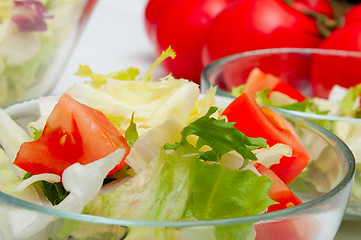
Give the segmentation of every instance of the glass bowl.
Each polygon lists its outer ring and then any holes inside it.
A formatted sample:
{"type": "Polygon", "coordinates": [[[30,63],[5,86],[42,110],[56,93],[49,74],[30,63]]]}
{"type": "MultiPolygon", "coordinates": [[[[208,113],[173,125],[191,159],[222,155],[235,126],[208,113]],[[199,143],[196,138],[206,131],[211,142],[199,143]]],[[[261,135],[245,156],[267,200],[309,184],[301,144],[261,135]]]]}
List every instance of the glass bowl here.
{"type": "MultiPolygon", "coordinates": [[[[314,49],[281,48],[277,49],[269,49],[246,52],[237,54],[220,59],[207,66],[202,73],[201,86],[201,91],[205,92],[211,85],[218,86],[217,93],[219,95],[231,97],[232,87],[238,86],[245,83],[251,71],[255,68],[259,68],[262,72],[271,74],[279,78],[297,89],[307,97],[327,98],[332,88],[335,84],[345,87],[349,87],[361,82],[361,52],[354,52],[338,50],[314,49]]],[[[356,175],[351,198],[347,209],[346,216],[350,218],[361,218],[361,149],[360,145],[361,137],[356,130],[361,130],[361,119],[348,117],[340,117],[286,110],[279,108],[279,111],[285,111],[299,117],[311,120],[339,136],[350,148],[354,155],[356,160],[356,175]]]]}
{"type": "MultiPolygon", "coordinates": [[[[355,168],[354,158],[348,147],[333,134],[310,121],[286,113],[280,112],[291,123],[310,154],[312,161],[304,172],[303,176],[289,186],[304,203],[300,205],[283,210],[249,217],[206,221],[185,221],[175,222],[143,221],[120,219],[113,219],[62,211],[37,205],[0,192],[0,210],[1,216],[12,216],[12,212],[23,212],[27,219],[35,218],[39,220],[35,226],[27,224],[27,220],[14,219],[10,218],[13,222],[6,222],[0,216],[0,239],[54,239],[156,239],[276,239],[333,239],[340,225],[348,202],[352,187],[355,168]],[[18,229],[20,224],[24,224],[23,231],[14,233],[13,223],[18,229]],[[36,229],[39,225],[47,228],[36,229]],[[318,166],[327,166],[322,169],[318,166]]],[[[4,110],[21,126],[25,128],[28,122],[37,119],[39,115],[37,100],[31,100],[9,106],[4,110]]],[[[224,97],[216,97],[218,107],[226,107],[232,99],[224,97]]]]}
{"type": "Polygon", "coordinates": [[[0,42],[0,107],[20,101],[48,94],[56,84],[59,79],[72,51],[80,36],[83,28],[97,0],[79,0],[39,1],[14,1],[10,0],[2,3],[0,10],[0,33],[1,37],[0,42]]]}

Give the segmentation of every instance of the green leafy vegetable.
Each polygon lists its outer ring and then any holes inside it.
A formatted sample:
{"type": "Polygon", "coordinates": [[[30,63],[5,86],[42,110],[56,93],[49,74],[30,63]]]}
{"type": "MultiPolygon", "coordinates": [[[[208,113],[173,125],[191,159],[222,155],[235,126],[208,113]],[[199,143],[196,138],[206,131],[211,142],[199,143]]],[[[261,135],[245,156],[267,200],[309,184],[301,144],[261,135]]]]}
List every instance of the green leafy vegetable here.
{"type": "Polygon", "coordinates": [[[222,219],[248,216],[257,214],[266,209],[270,205],[275,203],[270,199],[268,195],[273,182],[268,177],[264,175],[259,176],[250,170],[239,170],[227,168],[217,163],[207,163],[198,160],[194,162],[192,169],[190,191],[189,189],[191,207],[194,217],[200,220],[222,219]]]}
{"type": "Polygon", "coordinates": [[[66,198],[69,194],[69,192],[65,190],[61,183],[50,183],[46,181],[39,181],[34,184],[38,185],[41,188],[45,196],[53,205],[57,205],[66,198]]]}
{"type": "MultiPolygon", "coordinates": [[[[139,69],[133,67],[123,70],[107,74],[101,74],[93,72],[87,65],[79,65],[79,70],[74,74],[81,77],[89,77],[92,79],[91,84],[96,90],[102,85],[106,83],[108,79],[123,80],[127,80],[129,81],[136,80],[136,78],[139,74],[139,69]]],[[[173,49],[170,46],[168,49],[162,52],[162,53],[150,67],[145,74],[143,78],[139,79],[145,81],[151,81],[152,79],[151,72],[163,61],[170,56],[173,60],[176,55],[173,49]]]]}
{"type": "Polygon", "coordinates": [[[257,93],[257,99],[256,97],[257,103],[258,103],[263,105],[275,107],[287,110],[305,112],[313,113],[318,114],[325,115],[329,112],[327,111],[320,111],[319,109],[314,103],[311,99],[307,99],[301,102],[297,102],[290,104],[286,104],[277,106],[273,105],[267,95],[270,90],[269,89],[265,89],[257,93]]]}
{"type": "Polygon", "coordinates": [[[280,108],[288,110],[298,111],[312,113],[316,114],[325,115],[329,112],[327,111],[320,111],[318,107],[309,99],[305,100],[304,101],[286,105],[278,106],[280,108]]]}
{"type": "Polygon", "coordinates": [[[139,137],[139,135],[137,131],[136,124],[134,122],[134,111],[131,117],[131,121],[128,127],[125,132],[125,137],[130,147],[133,147],[134,145],[134,144],[139,137]]]}
{"type": "Polygon", "coordinates": [[[356,117],[357,112],[356,114],[354,107],[354,103],[357,97],[360,95],[361,91],[361,83],[349,88],[346,94],[342,100],[341,101],[341,105],[340,109],[341,113],[343,116],[356,117]]]}
{"type": "MultiPolygon", "coordinates": [[[[56,205],[58,204],[68,196],[69,192],[65,190],[61,183],[52,183],[45,181],[41,180],[43,181],[38,181],[34,183],[36,185],[40,187],[43,192],[45,197],[53,204],[51,205],[56,205]]],[[[23,178],[24,180],[29,178],[34,175],[30,174],[32,173],[26,173],[23,178]]]]}
{"type": "Polygon", "coordinates": [[[173,60],[176,56],[176,55],[174,51],[171,47],[168,47],[166,50],[161,53],[161,54],[151,66],[147,71],[144,76],[143,79],[145,81],[151,81],[152,79],[151,75],[150,75],[153,70],[162,62],[169,57],[171,57],[173,60]]]}
{"type": "Polygon", "coordinates": [[[32,127],[29,128],[33,129],[34,133],[33,131],[34,136],[34,140],[36,140],[40,138],[42,134],[42,131],[38,131],[36,128],[32,127]]]}
{"type": "Polygon", "coordinates": [[[92,86],[96,89],[100,87],[102,85],[106,83],[107,79],[112,78],[110,79],[123,80],[135,80],[139,73],[139,71],[137,68],[131,67],[127,69],[107,74],[103,75],[101,74],[95,73],[86,65],[80,65],[78,70],[75,74],[82,77],[90,77],[93,81],[91,82],[92,86]]]}
{"type": "Polygon", "coordinates": [[[231,94],[232,96],[236,97],[240,96],[244,89],[246,85],[247,84],[243,84],[241,85],[240,85],[236,87],[232,87],[231,94]]]}
{"type": "Polygon", "coordinates": [[[233,150],[241,154],[244,159],[243,167],[247,165],[249,159],[254,160],[258,160],[252,151],[253,150],[262,147],[267,147],[266,140],[262,138],[251,138],[246,136],[234,127],[234,123],[229,123],[224,120],[219,120],[209,117],[218,110],[216,107],[211,107],[206,115],[196,120],[185,127],[181,133],[182,137],[180,142],[173,145],[171,144],[167,144],[163,147],[166,149],[177,149],[180,145],[188,144],[187,137],[191,135],[195,135],[199,137],[195,147],[199,150],[202,147],[206,145],[213,149],[206,151],[200,151],[201,158],[207,161],[219,161],[224,154],[233,150]]]}

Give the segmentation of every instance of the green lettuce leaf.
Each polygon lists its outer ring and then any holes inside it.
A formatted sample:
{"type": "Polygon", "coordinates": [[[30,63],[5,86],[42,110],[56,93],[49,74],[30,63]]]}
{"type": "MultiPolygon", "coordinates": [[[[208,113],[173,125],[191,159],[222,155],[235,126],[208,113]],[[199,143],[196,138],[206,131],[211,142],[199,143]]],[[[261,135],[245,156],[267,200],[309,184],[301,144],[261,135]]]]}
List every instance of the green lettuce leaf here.
{"type": "Polygon", "coordinates": [[[192,167],[191,182],[189,193],[190,197],[189,201],[193,216],[200,220],[222,219],[249,216],[258,214],[267,208],[270,205],[275,203],[270,199],[268,194],[273,183],[267,176],[263,175],[260,176],[250,170],[242,170],[226,168],[219,164],[215,163],[208,163],[201,161],[195,161],[192,167]]]}
{"type": "Polygon", "coordinates": [[[131,67],[127,69],[111,73],[105,75],[93,72],[87,65],[80,65],[78,70],[75,74],[82,77],[89,77],[92,79],[91,83],[93,87],[97,89],[98,88],[102,85],[106,83],[108,79],[123,80],[135,80],[139,73],[139,71],[137,68],[131,67]]]}
{"type": "Polygon", "coordinates": [[[356,117],[356,112],[354,108],[354,104],[357,97],[360,96],[361,90],[361,83],[349,88],[346,94],[342,100],[341,101],[340,111],[342,116],[355,117],[356,117]]]}
{"type": "Polygon", "coordinates": [[[245,161],[242,167],[246,166],[249,159],[254,160],[258,160],[252,151],[253,150],[262,147],[267,147],[266,140],[262,138],[251,138],[246,136],[234,127],[234,123],[229,123],[224,120],[219,120],[211,117],[211,115],[217,111],[217,107],[211,107],[206,115],[196,120],[185,127],[181,133],[182,134],[182,138],[180,142],[173,145],[171,144],[167,144],[163,147],[166,149],[176,149],[180,146],[188,143],[187,137],[191,135],[197,135],[199,138],[196,144],[197,150],[206,145],[213,149],[206,151],[200,151],[201,158],[207,161],[219,161],[224,154],[234,150],[240,154],[241,154],[245,161]]]}
{"type": "Polygon", "coordinates": [[[134,122],[134,112],[131,117],[131,121],[128,127],[125,132],[125,138],[127,141],[130,147],[133,147],[134,145],[134,144],[139,137],[139,135],[137,131],[136,124],[134,122]]]}
{"type": "Polygon", "coordinates": [[[188,195],[189,177],[191,167],[194,161],[200,157],[196,149],[190,145],[179,147],[178,151],[167,152],[163,150],[158,158],[154,159],[151,163],[149,168],[137,174],[111,192],[99,194],[84,208],[83,213],[108,217],[130,219],[155,220],[180,220],[185,212],[188,195]]]}

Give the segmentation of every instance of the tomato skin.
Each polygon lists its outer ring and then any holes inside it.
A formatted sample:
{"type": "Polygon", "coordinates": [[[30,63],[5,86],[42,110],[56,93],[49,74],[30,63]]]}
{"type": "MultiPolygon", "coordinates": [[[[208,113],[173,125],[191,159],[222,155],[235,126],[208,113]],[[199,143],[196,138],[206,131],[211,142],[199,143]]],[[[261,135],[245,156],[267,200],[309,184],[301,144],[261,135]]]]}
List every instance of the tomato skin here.
{"type": "Polygon", "coordinates": [[[59,100],[48,118],[41,137],[37,140],[30,142],[26,142],[22,144],[14,162],[15,165],[32,174],[51,173],[61,176],[65,169],[74,163],[87,164],[104,157],[115,151],[116,149],[121,148],[125,149],[125,154],[123,158],[119,163],[109,174],[121,168],[126,165],[124,160],[130,149],[126,141],[119,131],[114,126],[101,112],[80,103],[76,101],[65,93],[59,100]]]}
{"type": "Polygon", "coordinates": [[[256,97],[258,92],[259,92],[265,89],[271,89],[275,87],[280,81],[280,80],[272,75],[263,73],[262,71],[257,68],[256,68],[254,69],[253,69],[248,77],[244,91],[245,92],[250,96],[252,97],[256,97]]]}
{"type": "Polygon", "coordinates": [[[254,165],[255,167],[259,172],[259,173],[263,174],[267,176],[272,180],[273,184],[269,194],[270,198],[275,201],[279,203],[277,204],[272,205],[268,208],[267,212],[271,212],[295,206],[302,204],[302,202],[288,187],[275,173],[260,163],[256,162],[254,165]]]}
{"type": "Polygon", "coordinates": [[[361,22],[361,4],[357,4],[353,6],[349,9],[349,10],[344,16],[345,26],[348,26],[354,23],[358,23],[361,22]]]}
{"type": "MultiPolygon", "coordinates": [[[[343,87],[348,88],[357,84],[360,82],[361,76],[360,71],[355,71],[355,69],[361,69],[361,59],[344,57],[315,55],[312,60],[311,71],[310,76],[313,92],[314,95],[320,97],[327,98],[332,87],[337,84],[343,87]]],[[[361,52],[361,22],[357,22],[338,29],[334,30],[330,36],[328,37],[320,44],[319,48],[326,49],[334,49],[361,52]]]]}
{"type": "Polygon", "coordinates": [[[168,9],[172,7],[175,3],[182,2],[182,0],[149,0],[147,4],[145,9],[144,16],[144,23],[146,32],[148,36],[152,42],[156,43],[156,28],[158,24],[160,19],[168,9]]]}
{"type": "Polygon", "coordinates": [[[302,12],[313,12],[325,15],[331,18],[335,17],[334,16],[334,12],[332,7],[329,1],[325,0],[293,0],[291,5],[298,10],[302,12]]]}
{"type": "Polygon", "coordinates": [[[174,49],[177,55],[176,59],[168,59],[162,62],[162,66],[174,76],[177,78],[185,78],[198,83],[200,82],[200,74],[202,69],[201,56],[201,49],[204,43],[206,33],[210,24],[214,17],[228,5],[231,0],[185,0],[171,5],[163,15],[159,19],[158,24],[154,27],[155,37],[153,36],[157,55],[160,55],[162,51],[166,49],[170,46],[174,49]]]}
{"type": "Polygon", "coordinates": [[[297,177],[310,161],[310,157],[290,124],[281,116],[269,108],[265,107],[261,107],[256,103],[255,99],[248,96],[247,93],[243,93],[238,97],[221,113],[226,116],[229,122],[235,122],[235,127],[249,137],[261,137],[266,139],[269,146],[272,146],[277,143],[282,143],[288,145],[292,148],[292,157],[282,157],[279,164],[274,164],[269,168],[287,185],[297,177]]]}
{"type": "Polygon", "coordinates": [[[267,74],[263,72],[260,69],[256,68],[251,71],[251,72],[246,82],[246,85],[243,91],[247,93],[251,97],[256,97],[258,92],[260,92],[266,89],[270,89],[269,90],[267,97],[273,92],[278,92],[282,93],[295,100],[299,102],[303,101],[307,98],[296,89],[289,84],[280,80],[280,79],[276,77],[271,74],[267,74]]]}
{"type": "Polygon", "coordinates": [[[204,67],[212,61],[228,55],[251,50],[281,47],[317,47],[320,43],[322,39],[316,26],[316,21],[312,18],[291,7],[281,0],[239,0],[221,12],[212,22],[209,28],[206,40],[202,54],[202,59],[204,67]]]}
{"type": "Polygon", "coordinates": [[[307,99],[306,98],[306,97],[296,89],[294,88],[290,85],[284,82],[280,81],[269,91],[268,95],[269,94],[272,92],[279,92],[284,94],[297,101],[297,102],[301,102],[307,99]]]}

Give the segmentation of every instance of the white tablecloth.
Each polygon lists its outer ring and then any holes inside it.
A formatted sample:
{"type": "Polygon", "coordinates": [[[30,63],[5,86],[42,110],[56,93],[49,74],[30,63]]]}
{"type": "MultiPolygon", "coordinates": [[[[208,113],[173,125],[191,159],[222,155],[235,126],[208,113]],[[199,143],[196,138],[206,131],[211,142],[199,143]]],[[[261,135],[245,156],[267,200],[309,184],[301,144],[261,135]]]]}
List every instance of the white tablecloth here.
{"type": "MultiPolygon", "coordinates": [[[[73,55],[69,61],[60,81],[54,89],[52,93],[57,94],[63,93],[68,87],[85,80],[74,75],[78,68],[79,64],[86,64],[95,72],[104,74],[131,67],[138,67],[142,75],[155,60],[155,54],[151,43],[146,35],[143,21],[144,11],[146,0],[100,0],[92,15],[74,51],[73,55]]],[[[361,239],[361,220],[359,221],[344,221],[335,239],[340,240],[357,239],[361,239]]],[[[164,71],[159,67],[154,74],[160,74],[164,71]]]]}

